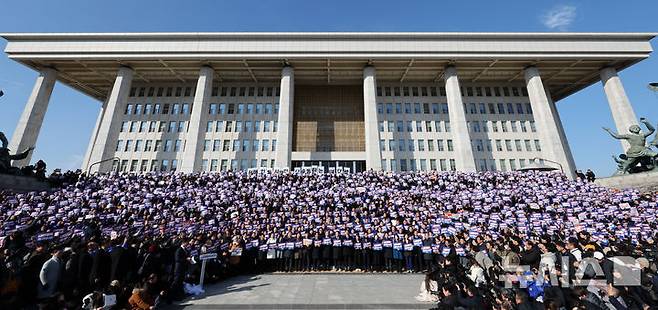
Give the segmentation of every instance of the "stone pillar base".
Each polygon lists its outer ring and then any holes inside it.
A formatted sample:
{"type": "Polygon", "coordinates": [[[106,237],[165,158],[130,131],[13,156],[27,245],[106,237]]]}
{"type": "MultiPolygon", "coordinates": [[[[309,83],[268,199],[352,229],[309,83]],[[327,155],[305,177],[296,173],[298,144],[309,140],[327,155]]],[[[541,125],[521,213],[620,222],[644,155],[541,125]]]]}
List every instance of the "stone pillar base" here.
{"type": "Polygon", "coordinates": [[[643,193],[653,192],[658,191],[658,172],[647,172],[643,173],[631,174],[626,175],[612,176],[610,177],[597,179],[595,183],[602,186],[617,189],[636,189],[643,193]]]}

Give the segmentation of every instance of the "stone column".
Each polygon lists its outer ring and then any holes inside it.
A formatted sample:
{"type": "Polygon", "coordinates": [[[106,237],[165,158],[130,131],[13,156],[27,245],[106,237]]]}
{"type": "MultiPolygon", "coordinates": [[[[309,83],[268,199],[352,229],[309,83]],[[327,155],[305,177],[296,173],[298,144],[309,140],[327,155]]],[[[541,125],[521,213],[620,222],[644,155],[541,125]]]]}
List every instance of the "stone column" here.
{"type": "MultiPolygon", "coordinates": [[[[16,153],[21,152],[30,147],[35,146],[43,121],[56,80],[57,76],[56,70],[52,68],[44,68],[40,73],[36,81],[31,94],[25,106],[24,110],[13,134],[9,147],[12,153],[16,153]]],[[[24,160],[14,160],[12,164],[18,167],[29,165],[33,153],[31,152],[24,160]]]]}
{"type": "Polygon", "coordinates": [[[102,104],[93,130],[83,162],[81,168],[83,171],[87,171],[89,167],[90,162],[89,162],[91,154],[93,150],[94,145],[97,138],[98,132],[107,104],[107,98],[102,104]]]}
{"type": "Polygon", "coordinates": [[[467,172],[475,172],[476,168],[472,145],[468,129],[457,72],[455,66],[449,66],[445,68],[444,74],[446,93],[451,131],[453,139],[454,151],[457,170],[467,172]]]}
{"type": "Polygon", "coordinates": [[[525,69],[525,79],[529,98],[533,112],[533,117],[536,124],[541,144],[541,150],[542,158],[559,163],[562,167],[564,173],[573,180],[575,177],[575,165],[560,119],[558,112],[552,99],[544,87],[539,71],[536,67],[532,66],[525,69]]]}
{"type": "Polygon", "coordinates": [[[186,135],[186,145],[182,160],[180,171],[188,173],[201,171],[202,167],[202,163],[203,143],[200,142],[204,140],[205,130],[201,130],[205,127],[205,122],[202,122],[203,117],[203,113],[207,113],[208,109],[208,103],[211,93],[214,74],[214,69],[208,66],[203,66],[200,70],[193,104],[189,124],[189,129],[186,135]]]}
{"type": "MultiPolygon", "coordinates": [[[[616,70],[611,67],[607,67],[600,70],[600,75],[602,83],[612,114],[618,133],[623,134],[629,134],[629,126],[638,124],[636,116],[628,98],[627,97],[624,88],[616,70]]],[[[624,140],[620,140],[624,153],[629,147],[628,142],[624,140]]]]}
{"type": "Polygon", "coordinates": [[[294,68],[290,66],[285,66],[282,70],[281,76],[279,104],[278,118],[277,141],[275,156],[275,168],[283,169],[284,168],[291,168],[292,140],[293,128],[294,96],[294,68]]]}
{"type": "Polygon", "coordinates": [[[380,139],[378,126],[376,94],[376,67],[369,65],[363,69],[363,85],[364,107],[365,144],[366,162],[366,170],[382,171],[381,162],[382,157],[379,142],[380,139]]]}
{"type": "Polygon", "coordinates": [[[112,161],[109,160],[99,164],[94,164],[103,160],[110,159],[114,156],[122,118],[129,94],[133,76],[133,70],[125,65],[119,68],[112,90],[109,94],[95,142],[89,160],[89,165],[95,165],[89,169],[89,172],[109,172],[112,166],[112,161]]]}

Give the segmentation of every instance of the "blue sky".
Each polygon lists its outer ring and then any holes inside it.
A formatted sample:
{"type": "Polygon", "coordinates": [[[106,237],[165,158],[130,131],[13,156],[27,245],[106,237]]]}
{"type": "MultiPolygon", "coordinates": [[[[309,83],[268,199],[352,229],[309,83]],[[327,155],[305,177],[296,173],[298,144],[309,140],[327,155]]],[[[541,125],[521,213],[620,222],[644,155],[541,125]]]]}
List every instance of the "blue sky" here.
{"type": "MultiPolygon", "coordinates": [[[[584,1],[580,2],[542,1],[419,1],[352,0],[307,1],[203,1],[199,0],[173,1],[168,0],[152,1],[119,0],[105,1],[76,0],[62,1],[4,0],[1,5],[0,32],[129,32],[152,31],[457,31],[461,32],[482,31],[524,32],[541,31],[610,32],[658,32],[658,1],[584,1]]],[[[76,169],[80,166],[99,109],[100,103],[58,83],[53,93],[33,159],[45,159],[50,168],[76,169]]],[[[601,126],[615,128],[601,84],[597,83],[578,93],[558,102],[558,107],[578,168],[583,169],[591,168],[601,176],[611,174],[615,167],[610,156],[621,151],[620,144],[610,138],[601,130],[601,126]]],[[[0,87],[6,94],[0,100],[0,130],[11,136],[38,73],[8,59],[4,53],[0,58],[0,87]]],[[[647,89],[648,82],[658,82],[658,54],[648,59],[620,73],[623,83],[637,115],[649,118],[655,125],[658,121],[658,96],[647,89]]]]}

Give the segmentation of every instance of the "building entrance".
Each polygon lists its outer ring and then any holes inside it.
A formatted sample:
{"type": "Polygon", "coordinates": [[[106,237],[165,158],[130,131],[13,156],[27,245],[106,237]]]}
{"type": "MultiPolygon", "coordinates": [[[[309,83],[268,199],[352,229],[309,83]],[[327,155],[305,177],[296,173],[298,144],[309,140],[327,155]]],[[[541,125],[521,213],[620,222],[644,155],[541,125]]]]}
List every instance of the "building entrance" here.
{"type": "Polygon", "coordinates": [[[348,168],[350,172],[362,172],[366,170],[366,165],[365,160],[342,161],[332,160],[315,161],[311,160],[306,160],[304,161],[292,161],[292,169],[316,166],[317,167],[324,167],[325,172],[337,171],[342,168],[345,172],[348,168]]]}

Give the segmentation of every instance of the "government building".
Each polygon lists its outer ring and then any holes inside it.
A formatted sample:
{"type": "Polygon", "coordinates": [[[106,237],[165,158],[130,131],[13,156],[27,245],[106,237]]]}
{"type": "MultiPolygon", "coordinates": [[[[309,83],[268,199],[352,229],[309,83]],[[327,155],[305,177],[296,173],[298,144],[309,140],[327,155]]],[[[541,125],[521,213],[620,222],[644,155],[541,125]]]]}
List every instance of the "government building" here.
{"type": "MultiPolygon", "coordinates": [[[[35,145],[56,80],[89,96],[100,108],[82,168],[91,172],[206,171],[246,170],[256,168],[292,169],[311,166],[354,171],[373,170],[396,171],[509,171],[540,163],[555,167],[572,176],[576,168],[555,102],[595,83],[602,83],[617,130],[623,132],[638,121],[617,73],[649,56],[651,33],[351,33],[8,33],[1,36],[8,41],[5,51],[8,57],[40,73],[10,142],[10,149],[18,150],[35,145]]],[[[13,164],[27,165],[29,158],[13,164]]]]}

